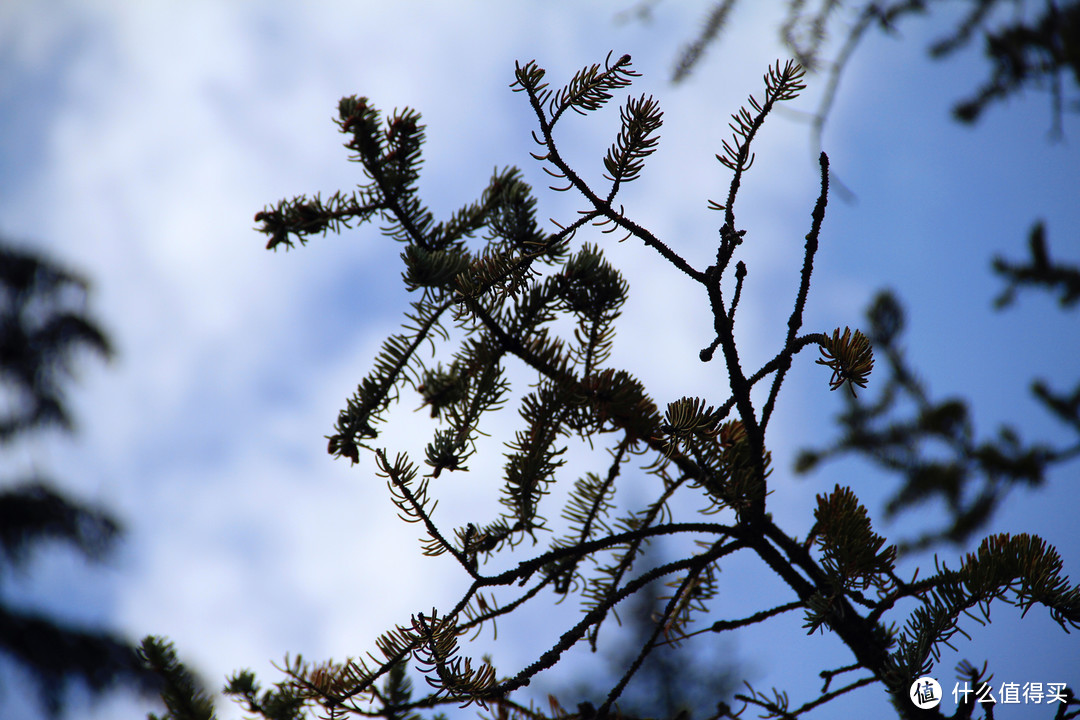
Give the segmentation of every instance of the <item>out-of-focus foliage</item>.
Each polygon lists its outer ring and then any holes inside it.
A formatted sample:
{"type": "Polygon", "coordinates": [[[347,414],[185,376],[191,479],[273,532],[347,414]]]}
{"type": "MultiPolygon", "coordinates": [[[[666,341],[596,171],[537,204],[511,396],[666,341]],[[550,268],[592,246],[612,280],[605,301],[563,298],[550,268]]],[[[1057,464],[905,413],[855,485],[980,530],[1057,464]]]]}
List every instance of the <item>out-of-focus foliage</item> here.
{"type": "MultiPolygon", "coordinates": [[[[11,453],[18,440],[51,427],[72,431],[73,422],[66,404],[65,387],[73,372],[77,354],[86,349],[108,358],[112,353],[107,337],[85,311],[86,280],[40,255],[2,241],[0,245],[0,399],[0,450],[11,453]]],[[[143,671],[132,646],[113,632],[81,626],[0,600],[0,653],[29,671],[44,709],[53,718],[63,710],[66,689],[82,681],[95,695],[124,685],[147,693],[158,689],[154,677],[143,671]]],[[[31,573],[33,549],[57,540],[91,560],[103,557],[115,540],[121,528],[106,511],[71,499],[55,490],[48,478],[38,474],[19,477],[6,468],[0,483],[0,571],[31,573]]]]}

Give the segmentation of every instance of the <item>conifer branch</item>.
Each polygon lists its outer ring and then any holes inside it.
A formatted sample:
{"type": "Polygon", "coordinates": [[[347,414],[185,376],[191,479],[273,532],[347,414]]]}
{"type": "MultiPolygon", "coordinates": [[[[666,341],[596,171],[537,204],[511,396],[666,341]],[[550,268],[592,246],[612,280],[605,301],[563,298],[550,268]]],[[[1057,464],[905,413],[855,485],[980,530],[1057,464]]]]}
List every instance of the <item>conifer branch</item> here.
{"type": "Polygon", "coordinates": [[[750,150],[752,141],[776,103],[794,99],[806,87],[801,81],[806,71],[794,60],[789,60],[781,70],[778,60],[775,67],[771,67],[764,77],[766,89],[764,103],[760,103],[751,95],[748,102],[756,113],[752,115],[745,107],[732,116],[733,122],[728,125],[733,131],[732,145],[724,141],[724,154],[715,156],[723,165],[733,171],[733,175],[726,203],[723,207],[712,203],[713,207],[725,210],[725,227],[735,228],[734,203],[743,175],[753,163],[754,157],[750,150]]]}
{"type": "MultiPolygon", "coordinates": [[[[539,80],[535,75],[535,62],[530,62],[525,68],[517,67],[515,90],[524,90],[528,96],[541,130],[541,138],[533,137],[547,152],[543,155],[533,155],[536,159],[549,162],[556,167],[558,173],[550,173],[557,177],[565,178],[570,183],[568,187],[575,187],[590,201],[595,211],[655,249],[676,267],[692,278],[701,281],[703,277],[701,273],[693,268],[654,235],[614,210],[608,202],[603,201],[568,165],[559,152],[553,137],[553,129],[556,118],[549,120],[543,105],[545,95],[537,89],[539,80]]],[[[619,61],[629,66],[630,56],[624,55],[619,61]]]]}
{"type": "MultiPolygon", "coordinates": [[[[321,708],[335,718],[346,714],[420,720],[416,711],[450,703],[488,707],[510,719],[548,720],[510,698],[582,641],[598,647],[599,630],[623,601],[667,577],[671,593],[600,709],[579,705],[581,720],[605,720],[655,648],[699,634],[750,626],[800,608],[808,630],[834,633],[850,651],[867,677],[830,692],[831,670],[820,695],[795,707],[781,690],[735,696],[778,717],[796,717],[858,687],[879,682],[892,696],[899,715],[913,718],[904,683],[930,668],[937,644],[960,632],[959,616],[999,598],[1027,610],[1041,603],[1064,629],[1080,626],[1080,590],[1062,577],[1060,557],[1039,538],[995,536],[955,572],[942,567],[925,580],[901,581],[894,567],[899,548],[877,534],[854,492],[840,486],[818,497],[814,527],[804,542],[784,532],[765,510],[772,459],[764,435],[795,354],[818,345],[833,388],[866,384],[874,363],[873,341],[893,374],[885,393],[911,393],[921,416],[914,425],[993,468],[1037,479],[1047,463],[1074,455],[1071,449],[1023,449],[1017,440],[1004,449],[974,445],[965,411],[953,403],[934,403],[893,346],[903,318],[896,305],[883,300],[872,315],[870,335],[848,329],[800,335],[829,192],[829,158],[821,152],[821,187],[806,238],[801,274],[782,348],[754,373],[743,368],[734,328],[748,270],[736,256],[747,232],[736,228],[733,202],[754,157],[750,147],[775,103],[791,100],[802,90],[803,69],[793,61],[768,69],[764,99],[733,115],[734,138],[717,157],[733,174],[724,215],[714,264],[700,272],[613,203],[622,184],[638,178],[657,143],[663,116],[652,97],[629,98],[620,110],[620,130],[603,160],[609,189],[598,194],[573,170],[556,145],[553,128],[568,109],[583,115],[600,109],[637,76],[625,55],[612,64],[610,54],[603,65],[586,66],[563,89],[550,90],[537,63],[517,64],[513,89],[525,93],[538,121],[536,157],[564,189],[577,189],[586,200],[577,218],[547,235],[536,224],[532,192],[513,168],[495,172],[480,198],[438,224],[416,196],[424,131],[415,111],[396,112],[385,125],[365,98],[344,98],[339,109],[341,129],[371,182],[353,196],[285,202],[256,216],[273,246],[380,217],[390,238],[403,242],[404,282],[421,295],[402,332],[392,335],[340,416],[328,450],[356,462],[361,447],[372,452],[403,520],[425,526],[424,554],[453,556],[472,580],[449,612],[420,613],[380,636],[367,659],[312,664],[287,657],[279,696],[260,694],[252,676],[239,675],[233,688],[251,712],[279,720],[267,698],[321,708]],[[607,366],[629,285],[596,244],[570,245],[584,224],[637,237],[704,289],[713,315],[712,340],[698,355],[706,362],[721,348],[730,392],[722,402],[694,396],[667,402],[664,414],[628,369],[607,366]],[[487,414],[506,403],[512,391],[502,366],[516,358],[537,376],[519,399],[517,428],[504,456],[499,516],[444,531],[433,519],[432,483],[444,470],[465,473],[487,414]],[[460,639],[530,605],[549,588],[559,601],[572,593],[584,600],[584,614],[534,660],[501,679],[487,660],[475,662],[464,654],[460,639]],[[791,591],[786,601],[740,618],[709,621],[723,560],[747,549],[791,591]],[[579,474],[559,516],[566,529],[546,547],[493,572],[486,567],[550,526],[545,516],[552,484],[564,479],[569,458],[563,439],[575,434],[590,444],[611,433],[607,471],[579,474]],[[424,453],[431,472],[422,479],[403,452],[391,464],[386,449],[369,447],[385,412],[409,385],[438,424],[424,453]],[[622,467],[636,457],[660,485],[643,504],[615,513],[616,488],[627,481],[622,467]],[[662,536],[697,542],[697,550],[643,567],[649,543],[662,536]],[[451,355],[427,366],[416,351],[426,343],[436,351],[451,340],[441,323],[448,309],[463,338],[451,355]],[[700,514],[734,513],[735,524],[683,521],[680,497],[693,499],[700,514]],[[903,597],[921,602],[901,632],[884,620],[903,597]],[[414,699],[404,669],[410,659],[417,662],[432,691],[414,699]],[[750,391],[772,374],[771,387],[759,415],[750,391]],[[464,241],[486,229],[483,248],[472,251],[464,241]],[[726,275],[734,259],[734,293],[726,275]]],[[[1080,392],[1061,396],[1042,385],[1035,393],[1061,420],[1080,428],[1080,392]]],[[[885,400],[850,420],[853,432],[885,411],[885,400]]],[[[1049,267],[1045,247],[1033,236],[1033,268],[1049,267]]],[[[569,716],[553,699],[551,717],[569,716]]],[[[716,717],[734,716],[722,703],[716,717]]]]}
{"type": "Polygon", "coordinates": [[[214,720],[216,716],[214,710],[213,703],[189,669],[178,660],[174,647],[171,643],[160,637],[147,636],[143,640],[138,652],[140,659],[148,669],[161,677],[164,684],[162,697],[168,712],[161,719],[151,713],[152,720],[214,720]]]}

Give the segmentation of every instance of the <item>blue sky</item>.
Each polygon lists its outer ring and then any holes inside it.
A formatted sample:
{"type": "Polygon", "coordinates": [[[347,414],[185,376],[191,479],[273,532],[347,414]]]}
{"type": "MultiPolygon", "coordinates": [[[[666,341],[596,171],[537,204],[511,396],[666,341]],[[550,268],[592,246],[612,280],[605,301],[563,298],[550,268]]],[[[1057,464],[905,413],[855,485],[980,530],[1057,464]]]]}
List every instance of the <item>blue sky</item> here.
{"type": "MultiPolygon", "coordinates": [[[[330,460],[323,437],[406,307],[396,247],[372,226],[318,239],[296,252],[270,254],[253,227],[253,213],[280,198],[349,188],[362,180],[331,120],[341,95],[364,94],[385,111],[406,105],[422,111],[428,130],[422,193],[439,218],[477,197],[496,166],[518,165],[538,191],[540,216],[572,220],[580,199],[546,191],[547,177],[529,157],[533,121],[524,96],[509,92],[515,60],[537,59],[555,85],[608,53],[631,53],[641,77],[630,91],[655,95],[665,112],[660,149],[622,199],[631,215],[700,268],[712,257],[719,220],[704,205],[726,195],[729,177],[713,156],[730,133],[726,124],[783,51],[773,31],[783,3],[746,3],[732,17],[729,31],[689,82],[674,88],[668,81],[677,50],[697,29],[707,3],[659,3],[650,23],[616,22],[618,3],[119,2],[10,2],[0,10],[0,230],[78,268],[93,280],[92,305],[120,351],[111,365],[85,363],[73,395],[79,435],[43,439],[12,454],[14,469],[46,469],[73,495],[110,507],[127,527],[126,542],[106,565],[86,568],[65,551],[43,551],[29,580],[6,585],[8,595],[77,620],[117,627],[133,638],[164,633],[215,687],[236,668],[251,667],[270,683],[285,652],[339,658],[372,650],[374,637],[415,612],[452,603],[464,582],[450,562],[421,558],[414,528],[401,523],[371,467],[330,460]],[[391,575],[400,591],[381,589],[391,575]]],[[[1075,383],[1076,318],[1058,313],[1051,298],[1027,293],[1005,314],[989,310],[1000,287],[988,268],[994,253],[1020,260],[1032,221],[1045,219],[1052,255],[1076,260],[1080,178],[1076,118],[1066,118],[1066,143],[1047,143],[1051,119],[1047,95],[1030,92],[990,111],[974,130],[951,122],[947,111],[986,71],[972,52],[945,63],[928,63],[924,50],[943,25],[909,20],[899,40],[870,35],[846,74],[823,142],[834,169],[859,198],[853,205],[831,199],[806,316],[808,331],[861,325],[864,306],[880,287],[894,288],[908,309],[907,352],[935,396],[971,396],[981,436],[1010,421],[1028,438],[1068,439],[1027,397],[1027,379],[1038,374],[1062,390],[1075,383]]],[[[777,114],[766,124],[736,208],[750,274],[740,310],[744,363],[750,367],[772,356],[783,336],[818,184],[807,126],[777,114]]],[[[612,363],[637,373],[660,406],[685,394],[725,400],[723,370],[696,360],[710,336],[705,299],[643,246],[595,236],[632,285],[612,363]]],[[[843,405],[809,355],[797,361],[769,432],[775,463],[773,513],[793,533],[808,530],[815,494],[849,483],[875,514],[894,481],[847,461],[800,480],[788,471],[797,450],[835,436],[829,420],[843,405]]],[[[949,681],[958,658],[990,659],[996,680],[1080,682],[1080,652],[1037,608],[1019,625],[1014,609],[1000,606],[989,631],[971,624],[974,640],[944,658],[937,672],[949,681]]],[[[745,665],[758,688],[788,687],[795,705],[813,697],[819,680],[790,666],[794,651],[820,659],[813,667],[846,663],[833,641],[803,636],[795,617],[721,643],[718,651],[745,665]]],[[[1077,504],[1076,464],[1054,472],[1045,491],[1013,494],[991,530],[1038,533],[1061,550],[1070,576],[1080,581],[1080,542],[1066,509],[1077,504]]],[[[448,526],[493,516],[501,456],[495,431],[489,451],[437,488],[440,520],[448,526]]],[[[598,179],[619,119],[614,101],[606,112],[562,124],[562,151],[586,178],[598,179]]],[[[718,599],[730,617],[771,604],[776,583],[755,564],[743,562],[721,576],[733,588],[760,587],[764,600],[749,603],[740,589],[718,599]]],[[[405,398],[386,445],[420,456],[431,423],[405,398]]],[[[104,720],[144,716],[151,707],[119,696],[89,707],[76,697],[73,715],[104,720]]],[[[864,689],[821,716],[881,709],[880,690],[864,689]]],[[[496,645],[496,666],[507,674],[528,660],[526,643],[496,645]]],[[[30,712],[9,690],[20,677],[9,667],[0,671],[12,712],[30,712]]],[[[575,449],[569,480],[604,461],[575,449]]],[[[810,75],[808,92],[794,107],[813,111],[824,79],[810,75]]],[[[932,507],[909,525],[878,525],[887,534],[934,522],[932,507]]],[[[514,429],[513,407],[500,425],[514,429]]],[[[223,701],[222,717],[241,716],[223,701]]]]}

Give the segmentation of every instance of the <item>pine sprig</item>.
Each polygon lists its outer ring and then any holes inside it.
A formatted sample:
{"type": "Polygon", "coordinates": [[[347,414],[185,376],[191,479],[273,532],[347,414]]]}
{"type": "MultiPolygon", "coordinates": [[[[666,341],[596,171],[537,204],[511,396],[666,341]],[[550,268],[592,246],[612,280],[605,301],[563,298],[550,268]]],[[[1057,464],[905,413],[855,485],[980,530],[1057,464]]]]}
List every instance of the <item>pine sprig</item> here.
{"type": "Polygon", "coordinates": [[[755,156],[750,150],[752,141],[776,103],[795,99],[806,86],[801,82],[806,72],[796,61],[789,60],[781,70],[778,60],[763,77],[765,84],[765,101],[761,103],[751,94],[748,101],[754,112],[752,113],[744,107],[732,116],[732,121],[729,125],[733,132],[731,143],[723,141],[724,153],[715,155],[718,161],[734,173],[726,205],[721,205],[710,200],[709,208],[727,211],[726,224],[734,227],[732,209],[742,176],[751,166],[755,156]]]}
{"type": "Polygon", "coordinates": [[[425,139],[424,127],[420,122],[420,114],[408,108],[397,112],[387,120],[385,129],[380,129],[380,112],[369,105],[367,98],[344,97],[339,105],[339,125],[341,132],[351,136],[345,147],[354,152],[349,158],[361,164],[370,183],[361,188],[364,195],[371,197],[380,208],[380,215],[387,224],[383,229],[384,234],[398,241],[416,243],[431,249],[429,234],[434,218],[416,197],[420,166],[422,162],[421,149],[425,139]]]}
{"type": "Polygon", "coordinates": [[[432,477],[438,477],[442,470],[467,470],[463,464],[475,450],[475,435],[480,433],[479,426],[482,417],[488,412],[502,407],[510,387],[504,373],[501,360],[504,351],[483,338],[469,338],[455,356],[453,364],[445,371],[440,364],[436,371],[425,371],[424,381],[417,389],[424,398],[424,405],[430,406],[432,417],[440,417],[446,427],[437,430],[434,440],[427,447],[427,462],[433,469],[432,477]]]}
{"type": "Polygon", "coordinates": [[[720,414],[711,406],[707,407],[702,399],[685,397],[668,404],[664,422],[660,429],[667,437],[665,454],[669,456],[692,438],[704,440],[711,440],[717,436],[720,414]]]}
{"type": "Polygon", "coordinates": [[[744,107],[732,116],[732,121],[729,125],[733,132],[732,142],[723,141],[724,154],[715,156],[727,168],[738,173],[744,172],[749,169],[755,157],[750,151],[750,144],[763,123],[765,118],[776,103],[794,99],[806,86],[800,82],[806,72],[796,62],[789,60],[781,71],[778,61],[763,77],[766,86],[764,103],[760,103],[753,95],[749,96],[749,103],[754,112],[752,113],[744,107]]]}
{"type": "Polygon", "coordinates": [[[656,150],[659,140],[657,133],[662,124],[663,113],[659,110],[659,104],[651,97],[644,96],[628,99],[626,106],[620,109],[621,130],[615,142],[608,151],[604,159],[606,178],[612,181],[613,185],[608,197],[608,203],[612,200],[620,184],[637,179],[644,167],[645,159],[656,150]]]}
{"type": "MultiPolygon", "coordinates": [[[[294,676],[291,681],[277,683],[274,689],[263,690],[251,671],[241,671],[230,677],[223,691],[244,707],[247,712],[257,713],[270,720],[300,720],[303,716],[306,703],[312,697],[323,699],[330,697],[356,678],[334,663],[327,663],[310,673],[310,680],[301,680],[294,676]]],[[[290,660],[286,658],[286,668],[290,667],[290,660]]]]}
{"type": "Polygon", "coordinates": [[[375,367],[370,375],[364,379],[339,415],[334,435],[328,437],[328,452],[333,455],[348,458],[354,463],[358,461],[358,448],[367,440],[379,436],[375,426],[383,420],[383,414],[390,405],[397,400],[400,387],[404,384],[419,385],[418,374],[422,369],[416,354],[419,348],[435,334],[446,336],[439,324],[442,314],[452,306],[450,302],[437,306],[414,304],[418,314],[409,317],[413,324],[406,327],[412,334],[394,334],[387,339],[375,361],[375,367]]]}
{"type": "MultiPolygon", "coordinates": [[[[613,66],[610,62],[611,54],[609,51],[602,68],[599,64],[590,65],[577,72],[568,84],[555,93],[551,98],[537,96],[541,103],[546,102],[551,127],[555,125],[565,110],[570,109],[582,115],[600,108],[611,99],[613,91],[626,87],[641,74],[630,69],[631,59],[630,55],[622,55],[613,66]]],[[[517,76],[518,89],[531,90],[537,93],[534,83],[535,71],[523,69],[517,76]]]]}
{"type": "Polygon", "coordinates": [[[824,336],[820,347],[822,358],[815,362],[829,367],[833,372],[830,382],[830,390],[835,390],[847,383],[854,397],[855,393],[854,385],[865,388],[874,365],[873,350],[868,339],[857,329],[853,334],[849,328],[845,328],[842,336],[839,329],[835,329],[831,337],[824,336]]]}
{"type": "Polygon", "coordinates": [[[959,624],[962,615],[973,617],[969,611],[978,610],[984,621],[989,622],[990,602],[997,600],[1019,607],[1023,616],[1036,604],[1044,605],[1050,612],[1051,618],[1065,630],[1080,627],[1080,586],[1073,585],[1062,575],[1063,565],[1058,553],[1037,536],[1000,534],[986,537],[976,553],[969,553],[957,571],[941,568],[926,601],[914,611],[897,639],[897,650],[890,656],[891,670],[886,682],[895,690],[906,689],[915,678],[930,673],[939,656],[938,644],[948,644],[957,633],[966,635],[959,624]]]}
{"type": "Polygon", "coordinates": [[[290,200],[279,201],[276,206],[256,213],[254,221],[261,224],[259,231],[269,236],[266,248],[274,251],[282,244],[287,250],[294,247],[293,235],[304,246],[312,235],[320,234],[325,235],[329,230],[338,233],[351,227],[353,222],[364,223],[382,209],[378,202],[366,202],[364,196],[357,193],[345,194],[338,191],[324,201],[318,193],[310,198],[303,194],[290,200]]]}
{"type": "Polygon", "coordinates": [[[619,316],[630,288],[621,274],[605,260],[597,246],[585,244],[580,252],[569,258],[561,271],[549,280],[553,296],[559,300],[559,309],[576,315],[577,325],[574,335],[575,343],[570,349],[569,356],[572,362],[580,367],[582,375],[590,375],[596,366],[604,364],[610,355],[614,339],[613,323],[619,316]]]}
{"type": "Polygon", "coordinates": [[[419,614],[413,617],[413,633],[421,640],[421,644],[414,652],[420,670],[425,673],[427,682],[435,691],[435,695],[459,703],[462,708],[475,703],[486,708],[490,692],[497,683],[495,668],[485,659],[479,666],[474,668],[471,658],[461,656],[457,640],[459,633],[454,617],[445,616],[440,619],[434,609],[429,616],[419,614]]]}
{"type": "Polygon", "coordinates": [[[815,513],[815,535],[817,543],[823,554],[823,567],[841,590],[855,589],[864,590],[872,585],[883,586],[893,572],[897,548],[885,545],[887,540],[873,532],[867,512],[850,489],[838,486],[828,495],[818,495],[815,513]]]}
{"type": "Polygon", "coordinates": [[[567,413],[564,392],[549,382],[543,382],[538,389],[524,398],[519,413],[526,423],[526,428],[517,432],[513,440],[507,444],[509,451],[504,469],[504,494],[500,501],[507,509],[506,517],[531,535],[536,531],[545,527],[546,521],[539,511],[539,504],[554,476],[555,471],[565,463],[563,456],[567,447],[557,447],[558,438],[568,433],[563,421],[567,413]]]}
{"type": "Polygon", "coordinates": [[[162,637],[148,636],[143,639],[138,652],[141,660],[146,668],[155,673],[162,679],[164,687],[161,696],[166,706],[167,714],[161,717],[150,714],[151,720],[214,720],[216,716],[212,701],[193,674],[178,658],[173,645],[162,637]]]}

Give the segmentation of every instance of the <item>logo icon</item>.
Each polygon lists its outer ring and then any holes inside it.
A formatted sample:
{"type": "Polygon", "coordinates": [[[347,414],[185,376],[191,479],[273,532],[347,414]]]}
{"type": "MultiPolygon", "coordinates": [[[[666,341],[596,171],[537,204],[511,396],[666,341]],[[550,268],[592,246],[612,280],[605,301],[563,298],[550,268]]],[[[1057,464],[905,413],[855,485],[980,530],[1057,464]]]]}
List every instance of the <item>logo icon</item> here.
{"type": "Polygon", "coordinates": [[[939,705],[942,698],[942,689],[940,683],[935,679],[929,676],[924,676],[915,680],[912,684],[909,691],[909,696],[914,705],[920,709],[930,709],[939,705]]]}

